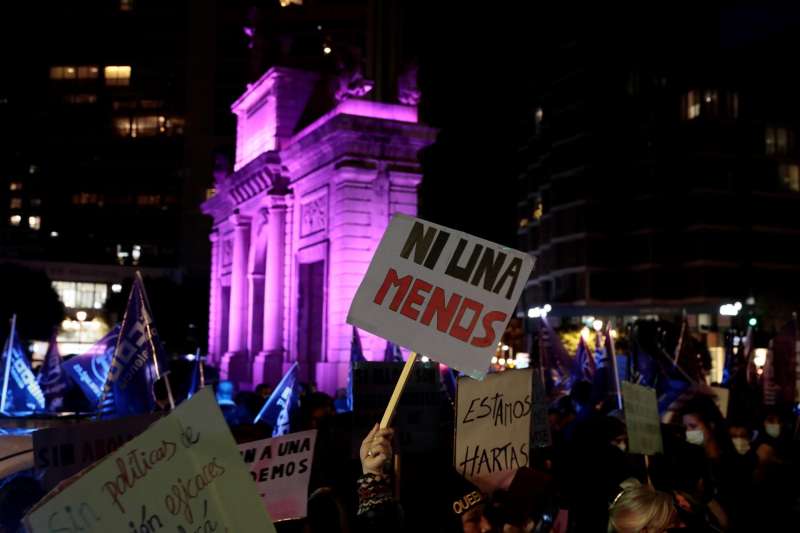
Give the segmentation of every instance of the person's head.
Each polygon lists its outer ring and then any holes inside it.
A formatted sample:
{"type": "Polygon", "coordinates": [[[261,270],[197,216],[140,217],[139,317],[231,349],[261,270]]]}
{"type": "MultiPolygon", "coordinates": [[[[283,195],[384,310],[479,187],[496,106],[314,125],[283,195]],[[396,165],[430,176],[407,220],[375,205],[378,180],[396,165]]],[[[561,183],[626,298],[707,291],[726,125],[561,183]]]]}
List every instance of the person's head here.
{"type": "Polygon", "coordinates": [[[609,533],[660,533],[678,525],[678,516],[670,494],[656,490],[648,486],[641,486],[637,480],[629,480],[622,483],[623,489],[613,502],[609,510],[609,516],[608,529],[609,533]]]}
{"type": "Polygon", "coordinates": [[[533,530],[533,522],[527,514],[525,509],[520,502],[514,499],[509,492],[501,489],[494,492],[488,500],[483,510],[483,514],[491,528],[491,532],[514,533],[526,533],[533,530]]]}
{"type": "Polygon", "coordinates": [[[217,401],[219,405],[235,405],[235,402],[233,401],[234,391],[234,384],[230,381],[220,381],[217,386],[216,391],[216,395],[217,401]]]}
{"type": "Polygon", "coordinates": [[[782,423],[780,413],[774,409],[770,409],[766,411],[763,424],[766,435],[774,439],[781,437],[782,427],[782,423]]]}
{"type": "Polygon", "coordinates": [[[744,455],[750,450],[751,432],[746,423],[742,421],[733,420],[729,422],[728,432],[734,447],[739,454],[744,455]]]}
{"type": "Polygon", "coordinates": [[[270,385],[265,383],[261,383],[256,386],[255,393],[263,399],[267,399],[272,393],[273,389],[270,385]]]}
{"type": "Polygon", "coordinates": [[[617,448],[624,452],[627,451],[627,432],[625,424],[616,416],[609,415],[605,417],[603,426],[605,433],[605,438],[608,444],[617,448]]]}
{"type": "Polygon", "coordinates": [[[727,427],[721,413],[710,396],[697,395],[683,404],[680,409],[681,420],[686,432],[686,440],[691,444],[705,446],[708,451],[714,447],[719,451],[724,447],[730,446],[730,438],[727,432],[727,427]]]}
{"type": "Polygon", "coordinates": [[[306,394],[301,403],[301,416],[303,429],[320,429],[335,415],[335,411],[332,398],[326,394],[317,392],[306,394]]]}

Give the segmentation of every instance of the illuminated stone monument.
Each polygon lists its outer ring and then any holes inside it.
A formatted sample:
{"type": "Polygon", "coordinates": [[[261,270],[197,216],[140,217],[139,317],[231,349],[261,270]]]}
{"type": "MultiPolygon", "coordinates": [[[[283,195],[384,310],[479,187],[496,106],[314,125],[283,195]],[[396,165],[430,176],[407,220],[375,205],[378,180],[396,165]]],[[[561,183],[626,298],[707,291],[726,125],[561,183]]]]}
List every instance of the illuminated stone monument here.
{"type": "MultiPolygon", "coordinates": [[[[246,387],[263,382],[275,384],[289,365],[298,361],[302,380],[316,382],[320,390],[330,393],[346,385],[350,355],[351,327],[345,323],[348,307],[389,219],[393,213],[417,214],[417,188],[422,178],[417,153],[434,141],[435,131],[417,123],[416,105],[373,102],[337,91],[335,100],[315,117],[312,108],[320,107],[316,96],[325,85],[315,74],[276,66],[255,83],[231,107],[237,118],[236,156],[233,173],[217,176],[216,193],[201,206],[204,213],[213,217],[209,322],[209,363],[219,366],[223,377],[246,387]]],[[[361,331],[364,354],[369,359],[382,359],[386,341],[361,331]]]]}

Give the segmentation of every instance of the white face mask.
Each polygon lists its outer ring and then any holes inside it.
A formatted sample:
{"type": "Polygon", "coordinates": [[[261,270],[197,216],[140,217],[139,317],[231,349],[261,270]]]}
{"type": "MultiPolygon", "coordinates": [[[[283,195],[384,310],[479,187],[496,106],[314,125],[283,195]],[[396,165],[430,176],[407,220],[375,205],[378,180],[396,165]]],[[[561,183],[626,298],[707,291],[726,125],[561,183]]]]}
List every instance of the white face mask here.
{"type": "Polygon", "coordinates": [[[773,438],[778,438],[781,432],[781,428],[780,424],[765,424],[765,430],[768,435],[773,438]]]}
{"type": "Polygon", "coordinates": [[[735,437],[731,439],[737,452],[742,455],[746,454],[750,449],[750,443],[748,439],[741,437],[735,437]]]}
{"type": "Polygon", "coordinates": [[[627,443],[624,441],[620,441],[622,442],[616,442],[612,444],[615,446],[623,452],[626,452],[627,450],[627,443]]]}
{"type": "Polygon", "coordinates": [[[695,445],[703,445],[704,441],[704,434],[702,430],[686,430],[686,439],[688,443],[695,445]]]}

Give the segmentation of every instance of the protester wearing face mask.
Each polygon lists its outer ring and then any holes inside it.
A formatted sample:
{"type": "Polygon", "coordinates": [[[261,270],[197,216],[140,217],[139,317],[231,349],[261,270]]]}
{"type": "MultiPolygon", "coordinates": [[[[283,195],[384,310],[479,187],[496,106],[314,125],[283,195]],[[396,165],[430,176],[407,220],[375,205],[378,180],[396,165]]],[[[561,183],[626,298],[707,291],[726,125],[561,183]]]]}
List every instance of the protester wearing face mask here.
{"type": "Polygon", "coordinates": [[[704,487],[704,492],[710,500],[705,502],[722,526],[726,527],[737,510],[737,505],[743,497],[740,488],[741,480],[748,478],[739,461],[739,455],[736,451],[727,430],[727,424],[710,396],[698,395],[688,400],[680,409],[681,420],[685,429],[685,436],[687,443],[702,448],[705,456],[707,478],[711,486],[704,487]]]}
{"type": "Polygon", "coordinates": [[[751,444],[751,431],[744,422],[730,422],[728,431],[734,447],[739,455],[744,456],[752,455],[754,451],[751,444]]]}

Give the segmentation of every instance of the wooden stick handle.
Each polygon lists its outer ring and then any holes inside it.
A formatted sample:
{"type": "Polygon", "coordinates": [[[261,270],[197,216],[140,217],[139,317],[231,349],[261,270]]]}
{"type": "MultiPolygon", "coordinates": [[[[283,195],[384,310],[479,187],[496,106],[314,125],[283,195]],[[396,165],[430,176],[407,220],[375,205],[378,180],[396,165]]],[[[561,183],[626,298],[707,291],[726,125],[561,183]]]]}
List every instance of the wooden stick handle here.
{"type": "Polygon", "coordinates": [[[412,352],[409,356],[404,366],[394,389],[379,426],[382,430],[391,426],[400,398],[409,378],[415,361],[417,357],[416,353],[412,352]]]}

